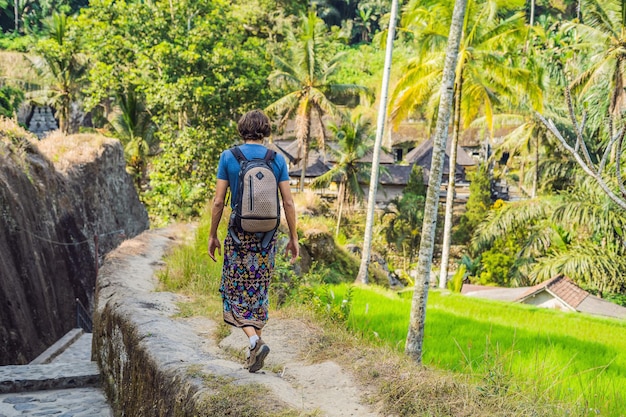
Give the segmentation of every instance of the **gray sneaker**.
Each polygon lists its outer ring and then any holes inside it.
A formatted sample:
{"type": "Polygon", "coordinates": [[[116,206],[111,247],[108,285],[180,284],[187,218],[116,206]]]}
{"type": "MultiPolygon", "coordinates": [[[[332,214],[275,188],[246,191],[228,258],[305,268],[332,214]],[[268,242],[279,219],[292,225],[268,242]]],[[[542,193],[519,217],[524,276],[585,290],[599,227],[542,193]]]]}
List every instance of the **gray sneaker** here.
{"type": "Polygon", "coordinates": [[[250,373],[256,372],[263,367],[265,358],[266,358],[270,351],[269,345],[268,347],[262,339],[259,339],[253,349],[249,349],[248,361],[246,366],[250,373]]]}

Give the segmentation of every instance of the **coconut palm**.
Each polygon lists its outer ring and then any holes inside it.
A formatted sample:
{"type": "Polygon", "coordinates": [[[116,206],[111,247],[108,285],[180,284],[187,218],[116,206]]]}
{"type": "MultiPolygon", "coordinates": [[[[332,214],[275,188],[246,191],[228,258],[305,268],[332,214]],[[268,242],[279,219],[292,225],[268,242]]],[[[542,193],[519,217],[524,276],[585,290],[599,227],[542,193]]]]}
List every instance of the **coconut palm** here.
{"type": "Polygon", "coordinates": [[[71,105],[76,101],[80,92],[80,81],[87,70],[87,59],[79,53],[79,46],[76,33],[69,28],[67,15],[63,14],[54,14],[46,23],[46,33],[48,37],[38,42],[36,46],[36,51],[43,59],[43,65],[36,65],[36,69],[50,80],[52,93],[50,104],[56,108],[56,116],[59,121],[60,130],[65,133],[74,133],[75,127],[70,122],[71,105]]]}
{"type": "Polygon", "coordinates": [[[554,154],[555,147],[547,129],[534,113],[522,111],[518,114],[501,114],[495,118],[515,127],[502,138],[502,142],[496,148],[492,156],[493,160],[500,160],[504,154],[508,152],[507,168],[515,165],[519,157],[519,186],[530,198],[535,198],[538,194],[541,170],[539,165],[554,154]],[[527,181],[525,173],[528,159],[531,159],[529,175],[531,180],[527,181]],[[524,183],[531,183],[530,193],[524,188],[524,183]]]}
{"type": "MultiPolygon", "coordinates": [[[[455,173],[456,161],[456,151],[461,128],[466,127],[479,116],[485,117],[489,133],[493,131],[493,114],[504,99],[514,103],[524,88],[533,103],[541,103],[541,90],[537,84],[529,83],[531,76],[530,71],[514,64],[510,57],[512,48],[516,48],[524,33],[525,18],[522,13],[511,14],[507,17],[503,13],[524,5],[523,1],[514,2],[501,0],[479,1],[469,0],[463,26],[462,37],[455,74],[453,130],[449,159],[451,173],[455,173]]],[[[405,26],[416,33],[417,55],[408,63],[406,70],[396,86],[392,99],[394,103],[392,117],[396,124],[416,111],[423,112],[431,121],[437,117],[436,107],[439,100],[437,84],[440,79],[445,55],[441,45],[447,38],[447,28],[452,4],[427,1],[412,3],[413,8],[406,13],[405,26]]],[[[444,230],[444,238],[441,267],[440,286],[444,287],[447,276],[452,221],[455,181],[454,175],[449,175],[444,230]]]]}
{"type": "Polygon", "coordinates": [[[128,166],[131,174],[134,176],[138,189],[141,189],[146,172],[147,164],[147,158],[150,152],[150,148],[155,142],[154,134],[156,127],[140,98],[139,94],[131,87],[125,92],[118,93],[116,96],[116,101],[118,105],[118,111],[113,113],[110,122],[115,131],[117,136],[123,143],[128,166]]]}
{"type": "Polygon", "coordinates": [[[369,177],[369,171],[361,160],[367,153],[371,152],[374,142],[371,121],[361,114],[356,114],[349,122],[345,122],[340,125],[330,123],[329,128],[337,142],[337,148],[331,147],[330,151],[335,160],[333,167],[327,172],[319,177],[312,183],[313,187],[324,187],[331,181],[338,183],[337,210],[337,220],[336,235],[338,235],[344,206],[346,202],[350,205],[363,200],[364,194],[361,183],[369,177]]]}
{"type": "Polygon", "coordinates": [[[423,221],[426,187],[423,176],[423,168],[417,164],[413,164],[408,183],[401,195],[393,199],[386,208],[380,220],[389,219],[385,230],[386,240],[393,245],[406,256],[408,252],[409,265],[413,263],[414,257],[419,246],[421,236],[420,231],[423,221]]]}
{"type": "Polygon", "coordinates": [[[624,86],[626,71],[626,2],[619,0],[608,0],[604,1],[592,0],[584,0],[583,17],[584,23],[571,22],[565,25],[565,29],[575,29],[580,38],[586,40],[580,43],[580,48],[590,53],[590,64],[587,69],[574,79],[571,85],[573,91],[581,95],[585,95],[605,83],[608,79],[609,85],[605,91],[608,108],[602,116],[608,116],[608,138],[612,137],[614,128],[622,113],[626,108],[626,93],[624,86]]]}
{"type": "MultiPolygon", "coordinates": [[[[502,143],[498,145],[493,157],[498,160],[504,152],[509,152],[508,167],[517,162],[516,157],[521,156],[519,185],[523,190],[523,184],[529,182],[533,185],[527,194],[534,198],[538,192],[541,173],[540,166],[544,165],[544,173],[552,172],[550,178],[553,183],[558,176],[554,176],[564,167],[553,163],[555,159],[561,165],[560,152],[553,139],[528,102],[522,101],[517,108],[511,109],[512,113],[501,113],[494,118],[494,123],[503,126],[516,126],[503,139],[502,143]],[[526,178],[525,172],[526,162],[531,159],[531,170],[526,178]]],[[[541,86],[543,90],[556,96],[562,92],[567,84],[563,69],[573,57],[572,46],[575,40],[571,33],[561,30],[562,22],[549,16],[542,15],[528,33],[528,43],[533,46],[525,52],[523,61],[525,66],[534,74],[534,82],[541,86]]],[[[558,99],[554,100],[547,99],[544,111],[563,131],[567,130],[567,109],[562,105],[554,105],[562,101],[558,99]]]]}
{"type": "Polygon", "coordinates": [[[418,257],[418,268],[412,302],[409,327],[405,347],[405,353],[419,363],[422,359],[422,348],[423,344],[427,297],[430,284],[430,277],[437,219],[437,211],[439,199],[439,191],[443,170],[443,165],[453,98],[453,90],[455,82],[455,71],[459,56],[459,47],[462,36],[467,0],[456,0],[453,10],[441,82],[438,116],[434,137],[433,156],[424,212],[424,219],[418,257]]]}
{"type": "Polygon", "coordinates": [[[522,274],[527,276],[528,281],[522,284],[535,284],[560,274],[566,275],[581,285],[601,295],[623,291],[626,286],[626,263],[623,232],[626,222],[626,211],[617,207],[591,178],[583,176],[580,181],[571,181],[575,185],[569,192],[558,195],[511,203],[498,210],[491,212],[487,220],[479,226],[473,242],[474,252],[479,253],[493,246],[497,240],[506,240],[513,236],[517,243],[515,256],[519,267],[524,264],[522,274]]]}
{"type": "Polygon", "coordinates": [[[284,126],[286,122],[295,117],[296,127],[296,138],[299,144],[299,158],[302,166],[300,185],[300,191],[303,191],[310,144],[312,118],[319,122],[320,130],[319,144],[321,151],[325,152],[325,124],[322,116],[328,115],[339,120],[343,115],[333,101],[342,97],[352,97],[369,93],[365,87],[352,84],[334,84],[332,77],[339,67],[344,54],[340,52],[327,61],[325,54],[329,35],[326,27],[313,11],[309,11],[308,15],[302,18],[300,31],[297,35],[292,30],[288,34],[289,49],[285,57],[274,56],[275,70],[270,76],[270,81],[275,85],[289,92],[286,95],[269,105],[266,109],[269,114],[280,116],[279,125],[284,126]]]}

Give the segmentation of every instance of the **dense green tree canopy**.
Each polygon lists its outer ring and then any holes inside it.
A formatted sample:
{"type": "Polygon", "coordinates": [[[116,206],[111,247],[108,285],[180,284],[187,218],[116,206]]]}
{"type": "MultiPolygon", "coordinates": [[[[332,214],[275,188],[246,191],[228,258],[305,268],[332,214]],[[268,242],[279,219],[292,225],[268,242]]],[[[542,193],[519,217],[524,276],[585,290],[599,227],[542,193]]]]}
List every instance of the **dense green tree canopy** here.
{"type": "Polygon", "coordinates": [[[124,104],[119,98],[131,96],[150,115],[157,130],[155,134],[160,141],[159,156],[152,164],[150,187],[147,197],[155,211],[167,217],[197,213],[206,200],[215,175],[216,161],[221,151],[236,140],[234,125],[239,115],[252,108],[263,107],[272,96],[266,84],[270,68],[264,40],[244,30],[246,22],[240,18],[234,5],[222,0],[136,2],[96,0],[74,21],[83,34],[85,51],[89,51],[91,65],[85,103],[88,109],[101,108],[104,113],[110,112],[111,105],[124,104]]]}
{"type": "MultiPolygon", "coordinates": [[[[93,126],[119,138],[125,146],[129,168],[156,221],[197,215],[210,196],[219,153],[238,140],[234,126],[240,114],[252,108],[268,108],[277,122],[295,121],[303,160],[312,138],[312,121],[325,123],[330,115],[338,124],[330,140],[338,140],[340,154],[334,170],[326,176],[358,194],[355,179],[368,171],[357,161],[366,141],[348,141],[361,125],[347,123],[358,94],[379,87],[384,55],[380,40],[388,21],[389,3],[376,0],[319,0],[308,2],[289,0],[193,0],[171,1],[63,0],[29,1],[0,0],[0,25],[10,41],[15,31],[38,38],[32,52],[39,55],[48,103],[53,105],[63,128],[70,132],[70,108],[89,111],[93,126]]],[[[623,290],[620,278],[626,271],[621,263],[620,226],[599,228],[598,220],[551,208],[549,204],[572,208],[585,201],[598,219],[624,212],[590,190],[585,174],[540,117],[550,119],[586,163],[601,171],[597,176],[606,187],[625,197],[623,143],[618,134],[624,125],[624,2],[588,0],[469,0],[456,72],[453,138],[481,142],[484,149],[496,150],[474,178],[466,213],[456,224],[459,239],[476,243],[470,252],[480,269],[471,273],[485,282],[509,285],[532,283],[558,272],[567,272],[580,283],[602,294],[623,290]],[[526,192],[520,197],[537,196],[528,203],[493,203],[488,194],[495,175],[526,192]],[[538,205],[545,209],[534,217],[521,213],[538,205]],[[502,226],[508,218],[516,227],[502,226]]],[[[436,122],[441,74],[452,13],[452,1],[418,0],[402,3],[402,25],[397,37],[391,83],[396,125],[413,118],[436,122]]],[[[418,242],[421,199],[409,190],[390,206],[383,234],[398,248],[413,252],[402,242],[418,242]]],[[[2,114],[14,116],[19,95],[3,87],[2,114]]],[[[407,149],[428,138],[428,128],[398,146],[407,149]]],[[[360,102],[362,112],[373,115],[377,103],[360,102]]],[[[326,130],[321,130],[318,149],[325,153],[326,130]]]]}

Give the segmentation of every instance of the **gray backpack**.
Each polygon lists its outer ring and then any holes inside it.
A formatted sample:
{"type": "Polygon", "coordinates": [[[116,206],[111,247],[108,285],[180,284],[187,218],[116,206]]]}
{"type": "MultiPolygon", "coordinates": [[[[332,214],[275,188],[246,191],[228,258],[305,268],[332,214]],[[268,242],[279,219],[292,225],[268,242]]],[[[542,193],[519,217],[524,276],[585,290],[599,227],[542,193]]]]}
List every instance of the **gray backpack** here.
{"type": "MultiPolygon", "coordinates": [[[[280,222],[280,208],[278,192],[278,181],[271,166],[276,154],[273,150],[268,149],[264,158],[248,160],[238,146],[230,149],[240,165],[237,195],[233,196],[235,202],[229,230],[233,228],[240,231],[259,234],[264,249],[268,246],[275,234],[280,222]]],[[[230,233],[236,243],[240,243],[236,233],[230,233]]]]}

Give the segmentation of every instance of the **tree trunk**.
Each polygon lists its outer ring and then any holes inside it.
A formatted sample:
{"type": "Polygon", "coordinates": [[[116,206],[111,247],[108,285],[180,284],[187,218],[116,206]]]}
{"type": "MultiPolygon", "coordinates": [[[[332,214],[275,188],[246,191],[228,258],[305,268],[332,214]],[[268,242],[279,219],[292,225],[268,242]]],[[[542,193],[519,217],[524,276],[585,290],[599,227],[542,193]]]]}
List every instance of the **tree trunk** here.
{"type": "Polygon", "coordinates": [[[523,192],[527,197],[528,193],[526,192],[525,181],[525,163],[523,159],[522,160],[520,166],[520,171],[518,181],[518,185],[520,192],[523,192]]]}
{"type": "Polygon", "coordinates": [[[323,115],[320,109],[317,110],[320,126],[320,134],[318,142],[322,158],[323,163],[327,163],[326,152],[326,133],[323,120],[323,115]]]}
{"type": "Polygon", "coordinates": [[[19,31],[19,0],[14,0],[14,15],[15,33],[17,34],[19,31]]]}
{"type": "Polygon", "coordinates": [[[384,131],[385,119],[387,112],[387,97],[391,66],[392,62],[393,42],[395,35],[396,18],[398,7],[398,0],[392,0],[391,14],[387,37],[384,70],[381,88],[381,96],[378,114],[376,136],[373,154],[368,199],[367,213],[361,262],[355,282],[360,282],[364,284],[368,284],[368,269],[370,261],[371,245],[376,201],[379,167],[380,150],[384,131]]]}
{"type": "Polygon", "coordinates": [[[339,187],[338,194],[338,203],[339,203],[337,219],[336,231],[335,236],[337,237],[339,234],[342,215],[344,205],[345,195],[345,181],[342,180],[339,187]]]}
{"type": "Polygon", "coordinates": [[[534,153],[534,163],[535,165],[533,175],[533,182],[531,198],[536,198],[538,190],[539,172],[539,152],[540,138],[538,133],[536,139],[534,153]]]}
{"type": "Polygon", "coordinates": [[[441,183],[452,101],[454,92],[455,72],[462,33],[467,0],[456,0],[449,35],[440,94],[440,100],[434,140],[433,154],[425,208],[418,261],[418,267],[412,304],[409,327],[406,341],[405,352],[417,362],[421,364],[427,299],[430,282],[430,277],[438,209],[439,191],[441,183]]]}
{"type": "Polygon", "coordinates": [[[304,191],[304,186],[306,175],[306,168],[308,164],[308,157],[309,149],[308,144],[309,146],[308,139],[304,141],[303,145],[303,149],[302,166],[300,178],[300,187],[299,191],[302,192],[304,191]]]}
{"type": "Polygon", "coordinates": [[[305,130],[304,135],[301,139],[302,143],[302,151],[303,153],[301,159],[301,174],[300,178],[299,191],[302,192],[304,191],[304,186],[306,175],[306,169],[308,165],[309,144],[310,138],[310,126],[311,120],[310,113],[304,122],[305,123],[304,130],[305,130]]]}
{"type": "Polygon", "coordinates": [[[439,287],[445,289],[448,275],[449,257],[451,242],[452,219],[454,206],[455,190],[455,177],[458,141],[460,130],[460,112],[463,81],[462,73],[455,92],[455,99],[454,104],[455,112],[453,122],[454,126],[449,158],[449,175],[445,209],[445,215],[443,241],[440,275],[439,280],[439,287]]]}

